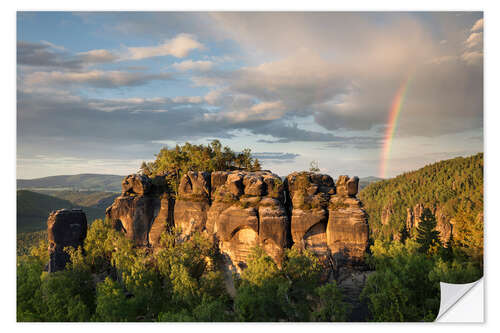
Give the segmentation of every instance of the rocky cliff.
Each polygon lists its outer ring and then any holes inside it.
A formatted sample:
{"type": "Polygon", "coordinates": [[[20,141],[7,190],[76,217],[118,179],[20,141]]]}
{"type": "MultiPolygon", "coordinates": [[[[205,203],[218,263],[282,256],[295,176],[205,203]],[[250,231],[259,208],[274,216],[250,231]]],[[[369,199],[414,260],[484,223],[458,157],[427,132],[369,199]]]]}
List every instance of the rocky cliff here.
{"type": "Polygon", "coordinates": [[[421,220],[420,218],[425,208],[429,208],[434,215],[436,219],[436,229],[440,234],[440,239],[443,244],[446,245],[452,235],[453,227],[453,221],[450,216],[447,215],[440,206],[427,207],[422,204],[418,204],[411,208],[407,208],[407,212],[406,227],[410,234],[415,234],[419,224],[421,220]]]}
{"type": "Polygon", "coordinates": [[[234,171],[196,172],[190,171],[181,178],[176,196],[168,185],[164,177],[158,176],[153,179],[143,175],[135,174],[125,177],[122,182],[122,193],[106,211],[106,217],[111,220],[116,229],[122,232],[138,246],[157,246],[161,234],[174,226],[180,228],[183,238],[188,238],[195,232],[206,233],[216,240],[231,272],[239,272],[244,268],[251,249],[256,245],[261,246],[279,265],[285,249],[292,246],[313,251],[325,265],[336,267],[340,264],[361,262],[368,245],[368,228],[367,217],[357,196],[359,179],[341,175],[335,184],[331,176],[309,172],[296,172],[287,176],[284,181],[278,176],[269,171],[234,171]]]}

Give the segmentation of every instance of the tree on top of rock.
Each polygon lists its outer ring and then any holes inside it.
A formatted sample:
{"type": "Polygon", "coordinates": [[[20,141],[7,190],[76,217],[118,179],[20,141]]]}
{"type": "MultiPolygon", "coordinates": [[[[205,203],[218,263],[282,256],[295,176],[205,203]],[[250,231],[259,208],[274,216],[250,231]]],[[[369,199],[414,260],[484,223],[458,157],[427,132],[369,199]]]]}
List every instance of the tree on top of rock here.
{"type": "Polygon", "coordinates": [[[154,162],[143,162],[140,168],[141,173],[153,178],[157,176],[167,176],[169,182],[175,190],[177,189],[181,178],[187,171],[206,171],[211,172],[215,171],[240,170],[256,171],[262,169],[259,160],[252,157],[250,149],[244,149],[238,153],[234,152],[231,148],[224,146],[217,140],[213,140],[209,145],[194,145],[187,142],[183,145],[177,145],[172,148],[164,147],[159,151],[154,162]]]}
{"type": "Polygon", "coordinates": [[[441,245],[439,238],[439,232],[435,229],[437,224],[436,219],[429,208],[425,208],[420,218],[421,220],[418,226],[417,230],[417,234],[416,241],[420,244],[420,248],[421,252],[428,252],[432,248],[441,245]]]}

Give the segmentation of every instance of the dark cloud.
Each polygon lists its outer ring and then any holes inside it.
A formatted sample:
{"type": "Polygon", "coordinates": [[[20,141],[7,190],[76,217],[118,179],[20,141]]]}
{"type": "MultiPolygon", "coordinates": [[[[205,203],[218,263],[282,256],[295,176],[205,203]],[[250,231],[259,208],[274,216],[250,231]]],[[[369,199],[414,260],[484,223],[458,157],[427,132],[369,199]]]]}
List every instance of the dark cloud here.
{"type": "Polygon", "coordinates": [[[78,58],[73,57],[67,53],[59,53],[52,51],[50,46],[46,44],[17,41],[17,63],[21,65],[43,67],[51,67],[63,69],[80,69],[84,64],[83,60],[78,58]]]}

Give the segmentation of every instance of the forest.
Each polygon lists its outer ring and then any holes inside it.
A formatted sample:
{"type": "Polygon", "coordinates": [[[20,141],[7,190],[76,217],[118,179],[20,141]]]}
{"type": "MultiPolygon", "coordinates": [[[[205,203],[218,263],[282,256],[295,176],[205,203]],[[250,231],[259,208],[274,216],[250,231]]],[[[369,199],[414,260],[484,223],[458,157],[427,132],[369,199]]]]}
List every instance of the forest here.
{"type": "MultiPolygon", "coordinates": [[[[353,310],[352,303],[335,280],[321,278],[324,268],[316,256],[307,250],[287,249],[280,263],[276,263],[259,246],[252,249],[247,268],[239,275],[228,275],[223,268],[224,262],[216,242],[202,232],[185,239],[177,227],[163,233],[158,248],[137,247],[121,233],[115,230],[110,220],[98,219],[90,224],[83,247],[77,249],[67,248],[71,260],[64,270],[49,274],[45,269],[48,257],[46,233],[41,232],[18,243],[17,272],[17,321],[103,321],[107,322],[146,321],[199,321],[203,322],[238,321],[266,322],[311,321],[349,321],[353,310]]],[[[434,321],[439,309],[439,282],[464,283],[475,281],[482,276],[482,218],[479,223],[475,215],[482,211],[482,153],[471,157],[443,161],[397,177],[371,184],[360,195],[369,214],[371,245],[365,258],[368,277],[359,299],[369,309],[365,321],[389,322],[406,321],[434,321]],[[450,242],[443,245],[436,230],[436,218],[429,209],[424,209],[419,226],[414,234],[405,234],[398,240],[383,236],[377,211],[387,204],[390,199],[394,207],[401,207],[400,214],[393,217],[395,233],[404,225],[406,208],[421,200],[446,206],[454,214],[456,229],[450,242]]],[[[181,174],[189,170],[260,169],[260,163],[252,158],[249,150],[237,154],[213,141],[209,146],[184,145],[162,150],[153,163],[143,163],[142,168],[149,175],[170,173],[174,189],[181,174]]]]}

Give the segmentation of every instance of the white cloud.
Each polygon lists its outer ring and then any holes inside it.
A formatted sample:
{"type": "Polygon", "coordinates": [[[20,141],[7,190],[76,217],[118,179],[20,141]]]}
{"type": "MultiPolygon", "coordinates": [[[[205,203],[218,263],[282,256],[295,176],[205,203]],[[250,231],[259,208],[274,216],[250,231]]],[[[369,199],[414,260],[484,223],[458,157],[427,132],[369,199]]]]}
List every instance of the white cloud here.
{"type": "Polygon", "coordinates": [[[481,63],[482,62],[483,54],[482,52],[476,51],[465,51],[461,56],[462,60],[466,62],[469,65],[476,65],[481,63]]]}
{"type": "Polygon", "coordinates": [[[201,60],[197,61],[187,60],[179,63],[176,63],[172,64],[172,67],[179,71],[189,71],[191,70],[206,71],[210,70],[213,66],[213,62],[211,61],[203,61],[201,60]]]}
{"type": "Polygon", "coordinates": [[[126,53],[123,57],[123,60],[137,60],[160,56],[173,56],[178,58],[182,58],[188,55],[191,51],[204,48],[203,44],[197,41],[193,35],[187,34],[178,34],[174,39],[165,40],[161,45],[146,47],[128,47],[126,53]]]}
{"type": "Polygon", "coordinates": [[[232,124],[249,122],[256,121],[266,121],[275,120],[284,116],[285,108],[281,101],[275,101],[273,102],[263,102],[255,104],[249,108],[236,111],[232,111],[215,113],[205,113],[204,116],[205,120],[212,121],[225,121],[232,124]]]}
{"type": "Polygon", "coordinates": [[[454,61],[458,59],[459,58],[457,56],[449,55],[446,56],[442,56],[436,57],[432,59],[427,63],[431,64],[440,65],[440,64],[445,63],[450,61],[454,61]]]}
{"type": "Polygon", "coordinates": [[[112,62],[118,59],[118,56],[107,50],[103,49],[95,49],[97,50],[92,50],[85,52],[78,53],[78,54],[82,59],[84,61],[88,63],[105,63],[112,62]]]}
{"type": "Polygon", "coordinates": [[[471,29],[471,32],[475,32],[478,31],[483,30],[483,18],[479,19],[475,22],[475,23],[471,29]]]}
{"type": "Polygon", "coordinates": [[[48,46],[54,49],[61,51],[66,51],[66,48],[63,46],[57,45],[45,40],[41,40],[40,43],[48,46]]]}
{"type": "Polygon", "coordinates": [[[467,40],[465,42],[466,47],[469,48],[473,48],[482,44],[483,40],[483,33],[481,32],[477,33],[476,31],[475,33],[471,33],[467,40]]]}
{"type": "Polygon", "coordinates": [[[170,78],[170,74],[147,74],[116,71],[111,71],[91,70],[93,71],[81,72],[62,72],[58,71],[44,72],[34,72],[26,75],[25,81],[24,81],[27,86],[41,86],[53,84],[59,85],[64,84],[83,84],[103,88],[110,88],[124,86],[135,86],[144,84],[152,80],[164,80],[170,78]]]}
{"type": "Polygon", "coordinates": [[[175,103],[184,104],[182,103],[194,104],[198,104],[203,102],[204,100],[204,98],[199,96],[180,96],[172,98],[172,101],[175,103]]]}

